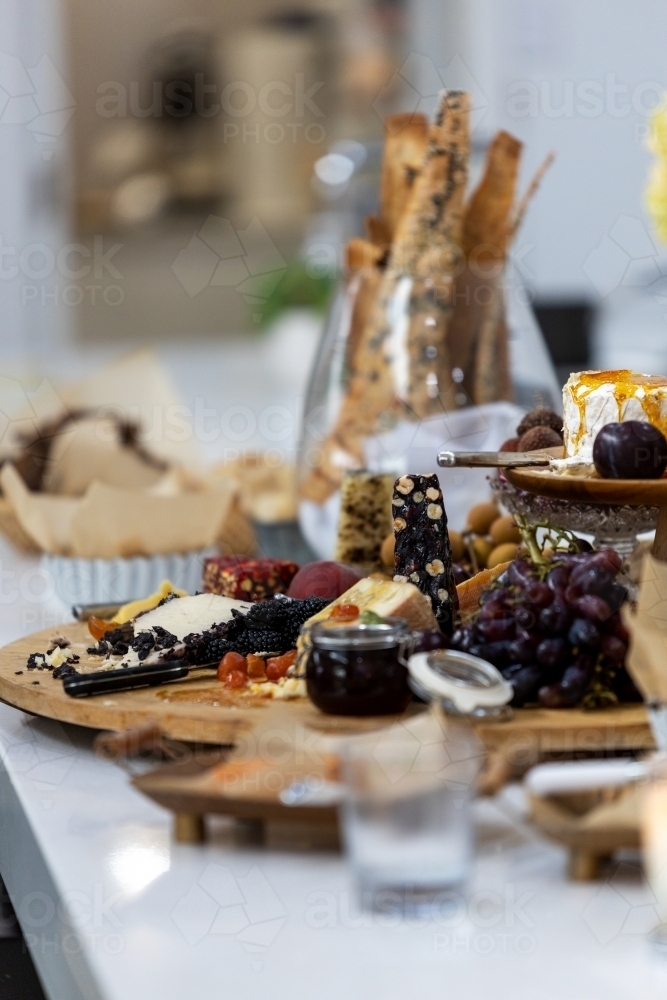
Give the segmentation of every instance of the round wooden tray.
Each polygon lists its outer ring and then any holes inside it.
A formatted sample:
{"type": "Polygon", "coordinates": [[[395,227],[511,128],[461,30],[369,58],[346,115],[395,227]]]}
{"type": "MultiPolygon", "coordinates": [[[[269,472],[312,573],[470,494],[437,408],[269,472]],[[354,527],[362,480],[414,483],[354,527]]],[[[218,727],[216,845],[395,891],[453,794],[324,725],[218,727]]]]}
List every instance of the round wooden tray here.
{"type": "MultiPolygon", "coordinates": [[[[25,670],[28,654],[47,650],[55,630],[49,628],[0,649],[0,699],[13,706],[36,715],[99,730],[121,731],[154,721],[166,736],[189,742],[215,744],[240,744],[251,754],[262,752],[283,741],[302,741],[314,732],[327,736],[346,736],[379,730],[400,720],[393,716],[362,718],[328,716],[318,711],[306,697],[292,700],[247,699],[229,692],[206,670],[176,684],[78,699],[65,694],[62,683],[52,677],[51,671],[25,670]]],[[[632,704],[597,711],[533,709],[518,709],[508,722],[481,721],[474,727],[489,751],[508,746],[521,760],[528,754],[609,751],[621,749],[651,749],[654,745],[644,705],[632,704]]],[[[76,623],[59,627],[57,632],[75,643],[91,643],[86,625],[76,623]]],[[[81,655],[79,669],[92,671],[99,667],[99,658],[87,656],[85,650],[75,649],[81,655]]],[[[421,711],[424,706],[415,703],[408,711],[421,711]]]]}
{"type": "Polygon", "coordinates": [[[617,506],[632,505],[648,505],[661,507],[667,504],[667,477],[655,480],[615,480],[563,475],[541,467],[504,469],[505,478],[516,488],[551,498],[575,502],[602,504],[617,506]]]}

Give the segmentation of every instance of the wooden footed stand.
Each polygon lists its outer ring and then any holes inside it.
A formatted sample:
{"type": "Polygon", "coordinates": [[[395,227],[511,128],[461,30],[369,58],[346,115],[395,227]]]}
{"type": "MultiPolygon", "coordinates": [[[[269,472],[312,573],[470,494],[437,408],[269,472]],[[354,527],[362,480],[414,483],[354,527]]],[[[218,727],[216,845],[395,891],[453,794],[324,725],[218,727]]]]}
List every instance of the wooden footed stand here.
{"type": "MultiPolygon", "coordinates": [[[[654,557],[661,561],[667,561],[667,478],[639,480],[618,480],[591,478],[558,474],[545,467],[507,468],[503,473],[511,485],[518,489],[547,498],[579,504],[587,504],[624,507],[658,507],[658,515],[653,552],[654,557]]],[[[549,453],[556,452],[553,448],[549,453]]]]}
{"type": "Polygon", "coordinates": [[[659,512],[655,538],[652,550],[653,557],[660,561],[667,561],[667,504],[659,508],[659,512]]]}

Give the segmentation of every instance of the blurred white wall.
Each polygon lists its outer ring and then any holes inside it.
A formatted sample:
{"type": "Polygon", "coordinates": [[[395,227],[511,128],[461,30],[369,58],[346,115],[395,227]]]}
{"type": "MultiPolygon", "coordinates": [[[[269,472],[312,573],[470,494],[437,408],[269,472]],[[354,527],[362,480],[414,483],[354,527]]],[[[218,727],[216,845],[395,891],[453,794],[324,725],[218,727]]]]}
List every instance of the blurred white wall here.
{"type": "Polygon", "coordinates": [[[432,103],[437,84],[472,89],[476,97],[475,138],[480,146],[501,126],[525,141],[524,183],[550,148],[558,157],[530,210],[515,249],[532,290],[538,298],[604,300],[639,263],[661,252],[651,242],[651,225],[641,203],[651,154],[644,147],[649,111],[667,85],[667,3],[656,0],[412,0],[411,64],[401,73],[414,87],[407,97],[432,103]]]}
{"type": "Polygon", "coordinates": [[[78,266],[71,256],[65,259],[68,244],[67,215],[68,193],[67,170],[70,121],[75,105],[67,83],[60,22],[60,9],[57,0],[4,0],[0,7],[0,270],[0,359],[18,368],[43,354],[56,351],[68,339],[71,327],[71,306],[67,301],[67,272],[78,266]]]}

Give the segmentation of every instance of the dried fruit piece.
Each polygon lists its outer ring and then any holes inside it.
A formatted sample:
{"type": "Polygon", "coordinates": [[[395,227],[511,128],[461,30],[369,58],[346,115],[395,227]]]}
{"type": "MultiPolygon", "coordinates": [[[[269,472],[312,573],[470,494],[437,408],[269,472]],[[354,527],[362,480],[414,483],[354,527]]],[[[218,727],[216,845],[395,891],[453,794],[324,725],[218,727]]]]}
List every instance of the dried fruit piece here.
{"type": "Polygon", "coordinates": [[[491,526],[489,533],[496,545],[508,543],[514,543],[519,544],[521,541],[521,534],[519,529],[516,524],[512,515],[505,515],[496,519],[491,526]]]}
{"type": "Polygon", "coordinates": [[[227,676],[225,682],[228,687],[234,689],[238,689],[246,686],[248,682],[248,677],[245,672],[238,670],[232,670],[227,676]]]}
{"type": "Polygon", "coordinates": [[[504,452],[518,452],[518,437],[514,437],[504,441],[500,446],[499,451],[504,452]]]}
{"type": "Polygon", "coordinates": [[[518,544],[509,542],[498,545],[491,551],[486,561],[486,568],[491,569],[502,563],[508,562],[512,560],[516,557],[519,548],[518,544]]]}
{"type": "Polygon", "coordinates": [[[288,670],[296,662],[297,651],[293,650],[279,657],[269,658],[266,663],[266,675],[267,679],[274,682],[285,676],[288,670]]]}
{"type": "Polygon", "coordinates": [[[500,511],[494,503],[488,502],[475,505],[471,508],[468,514],[467,523],[467,528],[478,535],[486,535],[488,532],[492,523],[500,516],[500,511]]]}
{"type": "Polygon", "coordinates": [[[562,438],[556,431],[547,426],[537,426],[526,431],[520,438],[518,444],[518,451],[522,452],[554,447],[562,445],[562,438]]]}
{"type": "Polygon", "coordinates": [[[239,653],[231,651],[225,654],[218,667],[217,674],[218,680],[225,681],[232,670],[247,672],[246,658],[239,653]]]}
{"type": "Polygon", "coordinates": [[[529,412],[522,420],[517,428],[517,436],[520,438],[529,430],[539,426],[549,427],[556,432],[562,437],[563,425],[563,421],[561,417],[553,411],[544,407],[539,407],[529,412]]]}
{"type": "Polygon", "coordinates": [[[331,618],[342,620],[351,620],[359,617],[360,611],[359,607],[353,604],[348,603],[344,603],[335,606],[331,612],[331,618]]]}
{"type": "Polygon", "coordinates": [[[266,679],[266,664],[264,659],[256,654],[250,653],[247,657],[247,674],[249,679],[255,681],[260,681],[266,679]]]}
{"type": "Polygon", "coordinates": [[[108,622],[93,616],[88,619],[88,628],[91,635],[97,642],[108,632],[118,628],[118,623],[114,622],[108,622]]]}

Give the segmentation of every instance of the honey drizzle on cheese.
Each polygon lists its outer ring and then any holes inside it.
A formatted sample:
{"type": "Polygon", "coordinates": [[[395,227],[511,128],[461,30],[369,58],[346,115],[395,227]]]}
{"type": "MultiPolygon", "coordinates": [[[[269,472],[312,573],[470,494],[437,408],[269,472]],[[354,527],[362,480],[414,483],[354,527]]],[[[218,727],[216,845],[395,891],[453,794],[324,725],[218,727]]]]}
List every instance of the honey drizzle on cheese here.
{"type": "Polygon", "coordinates": [[[667,394],[667,378],[662,376],[651,376],[635,373],[627,369],[620,370],[583,372],[579,374],[576,386],[572,387],[572,395],[579,412],[579,425],[573,439],[576,450],[586,430],[585,419],[585,404],[588,397],[594,390],[604,385],[611,385],[618,408],[618,421],[622,421],[622,408],[629,399],[636,398],[650,423],[659,429],[667,437],[667,414],[661,414],[661,401],[667,394]],[[644,395],[640,395],[639,390],[644,390],[644,395]]]}

